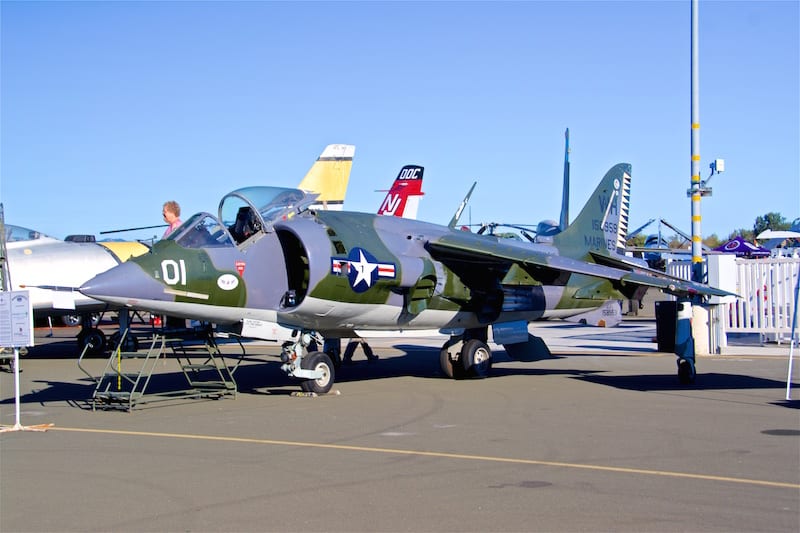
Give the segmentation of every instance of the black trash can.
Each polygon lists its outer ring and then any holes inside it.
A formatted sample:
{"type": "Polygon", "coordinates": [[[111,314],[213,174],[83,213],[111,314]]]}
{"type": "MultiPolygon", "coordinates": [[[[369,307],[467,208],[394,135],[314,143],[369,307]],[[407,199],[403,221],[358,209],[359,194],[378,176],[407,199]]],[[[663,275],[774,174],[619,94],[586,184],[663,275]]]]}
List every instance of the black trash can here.
{"type": "Polygon", "coordinates": [[[677,320],[677,301],[655,301],[655,308],[657,348],[658,352],[675,353],[676,320],[677,320]]]}

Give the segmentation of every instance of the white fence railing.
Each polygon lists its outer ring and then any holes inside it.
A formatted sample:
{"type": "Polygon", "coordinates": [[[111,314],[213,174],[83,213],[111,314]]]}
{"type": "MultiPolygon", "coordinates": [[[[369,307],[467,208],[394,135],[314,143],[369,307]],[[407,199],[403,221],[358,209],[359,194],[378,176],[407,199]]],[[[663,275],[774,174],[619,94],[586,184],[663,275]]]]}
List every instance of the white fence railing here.
{"type": "Polygon", "coordinates": [[[728,306],[727,332],[790,333],[795,303],[795,287],[798,281],[798,273],[800,269],[800,258],[770,258],[749,260],[737,258],[737,294],[742,296],[728,306]]]}
{"type": "MultiPolygon", "coordinates": [[[[736,259],[736,292],[740,297],[733,302],[726,304],[720,312],[720,318],[725,321],[725,332],[732,332],[771,334],[790,334],[795,304],[795,290],[800,272],[800,257],[777,257],[760,259],[736,259]]],[[[669,274],[685,279],[691,279],[691,263],[682,261],[670,263],[667,270],[669,274]]]]}

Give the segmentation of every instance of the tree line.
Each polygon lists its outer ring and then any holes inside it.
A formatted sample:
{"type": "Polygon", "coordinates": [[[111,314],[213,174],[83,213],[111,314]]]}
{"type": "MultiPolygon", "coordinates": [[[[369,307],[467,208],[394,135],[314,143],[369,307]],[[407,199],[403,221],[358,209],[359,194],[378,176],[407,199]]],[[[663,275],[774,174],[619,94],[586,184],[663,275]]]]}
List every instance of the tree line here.
{"type": "MultiPolygon", "coordinates": [[[[703,244],[711,248],[715,248],[738,236],[740,236],[748,241],[753,242],[757,236],[764,231],[769,229],[778,231],[783,230],[788,230],[792,227],[792,223],[779,213],[775,212],[771,212],[761,216],[756,217],[752,229],[742,228],[730,232],[726,238],[721,238],[715,233],[703,238],[703,244]]],[[[669,244],[669,248],[679,248],[686,244],[686,239],[674,233],[672,236],[664,236],[664,238],[669,244]]],[[[640,234],[626,242],[628,247],[643,247],[648,235],[640,234]]]]}

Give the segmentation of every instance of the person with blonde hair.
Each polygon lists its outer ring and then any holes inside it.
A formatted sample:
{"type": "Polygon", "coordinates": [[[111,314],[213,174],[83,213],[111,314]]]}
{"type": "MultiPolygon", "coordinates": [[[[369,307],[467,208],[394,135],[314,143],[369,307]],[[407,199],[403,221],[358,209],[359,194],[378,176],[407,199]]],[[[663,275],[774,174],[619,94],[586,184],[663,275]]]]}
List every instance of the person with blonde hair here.
{"type": "Polygon", "coordinates": [[[178,227],[182,224],[180,217],[180,205],[175,201],[171,200],[163,203],[162,213],[164,221],[169,225],[163,234],[162,239],[166,238],[169,235],[178,227]]]}

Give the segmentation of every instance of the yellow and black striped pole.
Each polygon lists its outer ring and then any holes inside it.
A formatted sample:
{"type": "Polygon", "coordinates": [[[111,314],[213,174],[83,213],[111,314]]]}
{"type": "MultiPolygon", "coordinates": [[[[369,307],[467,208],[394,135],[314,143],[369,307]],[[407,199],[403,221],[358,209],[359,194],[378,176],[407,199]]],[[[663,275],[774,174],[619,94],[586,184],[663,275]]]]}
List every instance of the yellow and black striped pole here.
{"type": "Polygon", "coordinates": [[[702,188],[700,172],[700,158],[699,85],[699,58],[698,27],[698,8],[699,0],[692,0],[691,5],[691,186],[689,191],[691,199],[692,273],[692,280],[698,282],[705,282],[705,276],[702,253],[701,218],[701,206],[702,188]]]}
{"type": "MultiPolygon", "coordinates": [[[[698,41],[698,0],[691,0],[691,103],[690,107],[691,121],[691,184],[686,194],[691,198],[692,281],[702,282],[704,277],[704,268],[702,254],[701,219],[700,208],[702,193],[700,174],[699,131],[699,64],[698,41]]],[[[679,381],[684,385],[694,382],[696,374],[694,341],[692,333],[692,300],[682,297],[677,300],[675,339],[675,352],[677,356],[678,374],[679,381]]]]}

